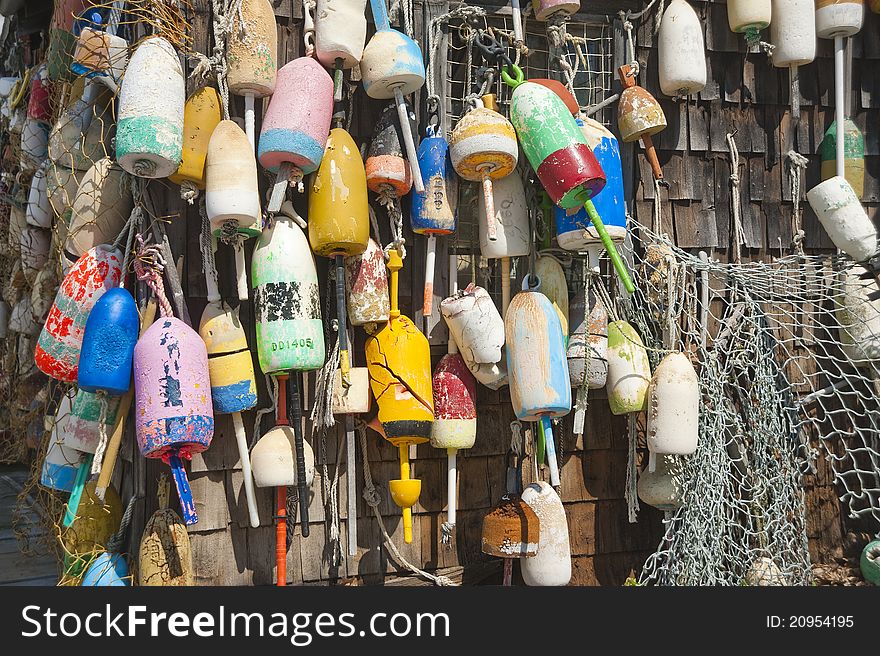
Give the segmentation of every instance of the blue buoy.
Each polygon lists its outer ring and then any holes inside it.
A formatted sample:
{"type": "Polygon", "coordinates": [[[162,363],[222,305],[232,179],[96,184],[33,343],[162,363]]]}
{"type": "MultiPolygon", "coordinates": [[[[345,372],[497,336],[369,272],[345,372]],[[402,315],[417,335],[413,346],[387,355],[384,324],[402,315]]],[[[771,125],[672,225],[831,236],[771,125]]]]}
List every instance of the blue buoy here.
{"type": "Polygon", "coordinates": [[[105,293],[94,306],[87,318],[79,363],[78,378],[79,387],[89,392],[103,391],[112,396],[124,395],[130,388],[133,352],[139,334],[139,318],[135,300],[125,288],[114,288],[105,293]]]}
{"type": "Polygon", "coordinates": [[[108,587],[129,586],[129,571],[126,560],[122,554],[103,552],[94,559],[84,574],[81,585],[85,587],[108,587]]]}

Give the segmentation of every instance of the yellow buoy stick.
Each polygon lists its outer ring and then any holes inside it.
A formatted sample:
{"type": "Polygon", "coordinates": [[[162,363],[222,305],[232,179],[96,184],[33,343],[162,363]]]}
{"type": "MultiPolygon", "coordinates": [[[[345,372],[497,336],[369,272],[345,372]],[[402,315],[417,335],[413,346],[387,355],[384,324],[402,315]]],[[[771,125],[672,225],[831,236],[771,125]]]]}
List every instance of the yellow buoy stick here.
{"type": "MultiPolygon", "coordinates": [[[[400,470],[400,481],[410,481],[409,442],[399,444],[400,470]]],[[[411,507],[407,506],[402,508],[404,532],[404,539],[406,543],[411,543],[413,538],[412,533],[412,514],[411,507]]]]}

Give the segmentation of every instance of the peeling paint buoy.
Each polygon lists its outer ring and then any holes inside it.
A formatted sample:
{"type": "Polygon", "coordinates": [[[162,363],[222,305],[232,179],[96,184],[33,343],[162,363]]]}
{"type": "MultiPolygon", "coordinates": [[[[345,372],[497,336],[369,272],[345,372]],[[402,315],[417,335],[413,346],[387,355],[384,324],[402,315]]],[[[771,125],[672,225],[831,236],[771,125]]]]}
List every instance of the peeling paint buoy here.
{"type": "Polygon", "coordinates": [[[347,315],[351,325],[362,326],[373,323],[379,324],[388,321],[390,309],[387,274],[383,250],[374,240],[370,238],[367,248],[363,253],[345,258],[345,279],[346,285],[347,315]]]}
{"type": "MultiPolygon", "coordinates": [[[[854,122],[847,118],[844,122],[844,166],[845,178],[859,199],[864,195],[864,186],[865,164],[864,158],[865,144],[864,137],[854,122]]],[[[820,146],[821,168],[821,176],[823,180],[827,180],[836,175],[836,150],[837,128],[836,122],[832,121],[824,136],[823,140],[820,146]]]]}
{"type": "Polygon", "coordinates": [[[522,576],[527,586],[565,586],[570,582],[572,571],[568,524],[562,502],[555,490],[547,482],[541,481],[527,486],[522,494],[522,499],[537,515],[540,527],[537,553],[534,557],[521,559],[522,576]]]}
{"type": "Polygon", "coordinates": [[[111,396],[121,396],[130,389],[133,353],[139,332],[139,316],[134,298],[125,288],[117,287],[108,291],[98,300],[88,316],[85,327],[79,364],[77,381],[79,388],[88,392],[103,392],[111,396]]]}
{"type": "Polygon", "coordinates": [[[575,327],[569,339],[566,352],[571,386],[576,387],[585,386],[589,389],[599,389],[606,386],[608,369],[608,314],[602,302],[591,293],[588,306],[583,290],[576,296],[572,308],[577,304],[582,321],[574,320],[575,327]]]}
{"type": "Polygon", "coordinates": [[[874,225],[867,215],[851,185],[843,177],[833,176],[809,190],[806,195],[808,202],[836,247],[845,252],[857,262],[865,261],[877,253],[877,233],[874,225]]]}
{"type": "Polygon", "coordinates": [[[488,292],[481,287],[472,284],[441,302],[440,309],[450,333],[466,362],[481,364],[489,364],[499,362],[502,357],[502,350],[505,340],[505,324],[488,292]]]}

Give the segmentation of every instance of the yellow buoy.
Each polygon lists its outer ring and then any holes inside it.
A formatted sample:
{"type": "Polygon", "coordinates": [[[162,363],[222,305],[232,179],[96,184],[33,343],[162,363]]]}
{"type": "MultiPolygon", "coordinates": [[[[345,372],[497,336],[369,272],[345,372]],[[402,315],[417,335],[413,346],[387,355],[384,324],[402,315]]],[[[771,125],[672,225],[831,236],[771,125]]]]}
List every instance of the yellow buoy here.
{"type": "Polygon", "coordinates": [[[170,181],[183,187],[204,189],[206,161],[210,139],[213,132],[222,119],[220,100],[217,91],[211,87],[203,87],[191,95],[186,102],[184,110],[184,123],[182,161],[176,172],[169,177],[170,181]]]}
{"type": "Polygon", "coordinates": [[[159,483],[159,509],[149,519],[145,527],[140,544],[138,558],[138,586],[193,586],[193,571],[191,547],[185,524],[180,518],[168,505],[169,488],[167,479],[164,474],[159,483]]]}

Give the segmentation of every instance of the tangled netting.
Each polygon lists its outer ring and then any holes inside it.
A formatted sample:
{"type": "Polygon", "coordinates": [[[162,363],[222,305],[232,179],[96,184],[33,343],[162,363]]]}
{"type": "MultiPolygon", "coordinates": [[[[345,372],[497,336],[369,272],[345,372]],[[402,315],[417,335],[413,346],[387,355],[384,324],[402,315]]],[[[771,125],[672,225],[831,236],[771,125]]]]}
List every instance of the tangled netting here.
{"type": "Polygon", "coordinates": [[[618,312],[638,329],[646,344],[653,367],[668,351],[679,350],[689,355],[698,373],[701,392],[700,437],[696,454],[677,457],[671,469],[681,494],[681,507],[667,514],[664,537],[643,568],[639,583],[666,585],[799,585],[812,583],[802,475],[813,472],[818,458],[827,458],[840,490],[840,498],[852,518],[874,533],[880,530],[880,399],[877,393],[880,334],[880,303],[867,300],[876,283],[859,279],[860,267],[842,257],[822,255],[791,255],[768,262],[724,263],[681,250],[663,238],[638,225],[644,248],[634,261],[637,294],[618,302],[618,312]]]}

